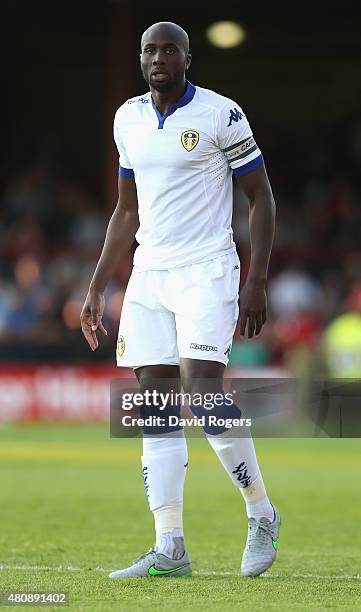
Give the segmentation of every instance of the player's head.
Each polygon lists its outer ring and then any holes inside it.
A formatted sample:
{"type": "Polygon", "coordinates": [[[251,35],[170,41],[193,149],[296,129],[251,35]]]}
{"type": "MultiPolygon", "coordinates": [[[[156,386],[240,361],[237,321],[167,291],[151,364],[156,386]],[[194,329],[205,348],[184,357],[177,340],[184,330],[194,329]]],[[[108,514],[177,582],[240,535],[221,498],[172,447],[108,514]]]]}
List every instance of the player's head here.
{"type": "Polygon", "coordinates": [[[153,88],[158,91],[170,91],[177,85],[185,80],[185,71],[189,68],[191,61],[191,56],[189,52],[189,39],[187,33],[177,24],[170,22],[159,22],[151,26],[143,33],[141,41],[141,52],[140,57],[142,74],[147,83],[153,88]]]}

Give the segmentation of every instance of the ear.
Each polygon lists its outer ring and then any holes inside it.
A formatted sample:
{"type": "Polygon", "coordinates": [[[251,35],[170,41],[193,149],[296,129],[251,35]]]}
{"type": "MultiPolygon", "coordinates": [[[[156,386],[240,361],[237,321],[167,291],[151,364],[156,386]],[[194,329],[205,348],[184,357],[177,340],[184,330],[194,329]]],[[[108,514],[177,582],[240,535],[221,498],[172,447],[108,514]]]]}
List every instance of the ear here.
{"type": "Polygon", "coordinates": [[[186,62],[186,66],[185,68],[187,71],[190,67],[192,59],[192,55],[189,53],[188,52],[186,62]]]}

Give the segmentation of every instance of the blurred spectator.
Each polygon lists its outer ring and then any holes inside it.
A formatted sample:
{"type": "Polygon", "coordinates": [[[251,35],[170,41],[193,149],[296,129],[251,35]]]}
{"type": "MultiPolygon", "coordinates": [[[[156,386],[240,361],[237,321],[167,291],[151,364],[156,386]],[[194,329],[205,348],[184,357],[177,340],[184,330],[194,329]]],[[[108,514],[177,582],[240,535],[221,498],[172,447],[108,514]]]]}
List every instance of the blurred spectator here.
{"type": "Polygon", "coordinates": [[[13,340],[36,340],[41,337],[45,322],[52,312],[52,302],[48,288],[43,284],[39,262],[32,256],[28,255],[20,258],[16,263],[14,273],[16,283],[5,285],[5,290],[1,292],[0,310],[2,317],[0,332],[2,339],[13,340]]]}
{"type": "Polygon", "coordinates": [[[272,279],[269,284],[269,304],[272,313],[276,318],[300,313],[312,310],[318,310],[321,302],[321,293],[319,285],[313,278],[304,268],[300,262],[294,261],[283,271],[272,279]]]}
{"type": "Polygon", "coordinates": [[[72,222],[69,231],[69,238],[73,245],[77,248],[90,250],[90,252],[94,252],[94,247],[98,248],[103,242],[106,230],[106,220],[104,216],[104,212],[100,210],[99,206],[91,196],[83,189],[77,191],[77,204],[75,213],[72,218],[72,222]]]}
{"type": "Polygon", "coordinates": [[[321,356],[325,365],[325,369],[328,377],[335,378],[361,378],[361,282],[352,287],[349,293],[347,301],[347,311],[339,316],[329,324],[325,330],[322,340],[321,347],[321,356]]]}

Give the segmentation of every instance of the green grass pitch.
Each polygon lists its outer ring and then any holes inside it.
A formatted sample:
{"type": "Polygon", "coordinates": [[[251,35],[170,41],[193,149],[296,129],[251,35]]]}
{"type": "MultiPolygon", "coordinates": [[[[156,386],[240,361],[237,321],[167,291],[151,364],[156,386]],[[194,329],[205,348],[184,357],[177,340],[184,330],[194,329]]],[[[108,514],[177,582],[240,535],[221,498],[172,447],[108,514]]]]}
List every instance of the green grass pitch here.
{"type": "Polygon", "coordinates": [[[152,579],[112,581],[107,578],[109,570],[128,565],[130,561],[153,544],[153,520],[146,504],[140,468],[140,440],[109,440],[106,427],[0,427],[0,591],[67,590],[70,594],[70,610],[110,611],[157,610],[207,611],[260,610],[361,610],[360,440],[292,439],[256,440],[260,464],[272,499],[279,507],[283,521],[278,559],[266,576],[253,579],[239,577],[238,569],[246,535],[246,520],[242,498],[203,439],[189,439],[189,469],[186,484],[184,517],[187,546],[193,562],[193,577],[180,579],[152,579]]]}

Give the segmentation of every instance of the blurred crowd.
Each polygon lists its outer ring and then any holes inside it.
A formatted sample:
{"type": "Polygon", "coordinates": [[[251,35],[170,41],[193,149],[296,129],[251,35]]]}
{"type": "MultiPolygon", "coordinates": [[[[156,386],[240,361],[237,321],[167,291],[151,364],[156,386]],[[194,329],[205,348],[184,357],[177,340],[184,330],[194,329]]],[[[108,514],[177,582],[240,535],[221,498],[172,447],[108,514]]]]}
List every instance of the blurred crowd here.
{"type": "MultiPolygon", "coordinates": [[[[31,360],[93,359],[80,333],[79,316],[89,282],[102,246],[111,209],[86,181],[76,180],[40,161],[4,177],[0,199],[0,360],[31,360]]],[[[335,170],[336,164],[331,163],[332,172],[317,176],[317,163],[314,175],[300,176],[298,182],[282,181],[282,156],[274,154],[273,185],[278,209],[278,220],[268,288],[269,318],[260,338],[252,341],[235,341],[231,358],[231,365],[287,364],[296,368],[305,351],[309,353],[319,346],[332,321],[348,312],[361,317],[361,218],[360,193],[351,173],[359,162],[361,147],[356,139],[350,173],[335,170]]],[[[108,333],[96,358],[108,360],[113,359],[119,316],[132,261],[131,252],[106,291],[106,310],[104,321],[108,333]]],[[[248,209],[240,194],[235,192],[234,231],[245,277],[249,256],[248,209]]],[[[325,156],[330,143],[326,141],[324,148],[325,156]]]]}
{"type": "MultiPolygon", "coordinates": [[[[0,236],[1,252],[0,275],[0,334],[1,344],[0,357],[4,360],[10,354],[20,359],[24,355],[32,357],[49,355],[49,359],[57,359],[63,345],[82,356],[82,350],[76,346],[83,341],[79,333],[79,315],[89,282],[104,239],[109,213],[94,194],[90,186],[61,174],[44,163],[22,169],[6,181],[1,198],[0,213],[0,236]]],[[[131,255],[107,290],[107,307],[106,320],[112,334],[115,330],[130,269],[131,255]]]]}

